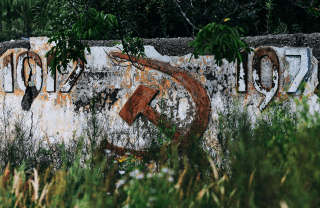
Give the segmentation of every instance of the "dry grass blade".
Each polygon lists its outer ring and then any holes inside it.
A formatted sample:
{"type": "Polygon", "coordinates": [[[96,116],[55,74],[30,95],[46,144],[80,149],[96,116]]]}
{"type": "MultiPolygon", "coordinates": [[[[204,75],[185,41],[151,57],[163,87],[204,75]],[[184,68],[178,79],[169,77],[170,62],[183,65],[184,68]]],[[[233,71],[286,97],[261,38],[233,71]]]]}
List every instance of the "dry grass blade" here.
{"type": "Polygon", "coordinates": [[[286,178],[289,172],[289,169],[288,169],[285,174],[281,180],[280,185],[280,187],[283,185],[286,178]]]}
{"type": "Polygon", "coordinates": [[[17,199],[15,203],[15,204],[14,208],[16,208],[17,207],[20,200],[23,194],[20,194],[17,199]]]}
{"type": "Polygon", "coordinates": [[[229,197],[229,199],[227,205],[228,207],[230,205],[232,196],[235,194],[236,190],[236,187],[231,193],[229,197]]]}
{"type": "Polygon", "coordinates": [[[196,200],[198,200],[202,199],[202,198],[204,195],[209,189],[210,188],[215,184],[213,183],[212,183],[207,187],[202,189],[198,194],[196,198],[196,200]]]}
{"type": "Polygon", "coordinates": [[[224,202],[225,201],[224,197],[225,199],[225,189],[223,185],[222,186],[220,189],[221,197],[221,202],[224,202]]]}
{"type": "Polygon", "coordinates": [[[52,184],[51,182],[50,184],[46,184],[41,194],[40,198],[38,202],[38,206],[41,206],[41,203],[45,196],[48,192],[50,187],[52,184]]]}
{"type": "Polygon", "coordinates": [[[250,176],[249,182],[249,186],[248,184],[249,190],[250,190],[252,183],[255,172],[255,169],[250,176]]]}
{"type": "Polygon", "coordinates": [[[183,180],[183,178],[186,173],[188,169],[188,165],[186,168],[182,173],[179,178],[178,182],[175,186],[176,189],[180,189],[181,184],[183,180]]]}
{"type": "Polygon", "coordinates": [[[6,188],[6,183],[9,179],[10,177],[10,173],[9,164],[8,164],[5,169],[4,173],[2,177],[2,183],[4,188],[6,188]]]}
{"type": "Polygon", "coordinates": [[[280,207],[283,208],[288,208],[288,206],[286,202],[287,201],[281,200],[280,203],[280,207]]]}
{"type": "Polygon", "coordinates": [[[34,189],[34,192],[32,198],[32,200],[37,201],[38,197],[39,197],[38,194],[39,188],[39,184],[38,175],[36,169],[34,169],[34,180],[32,180],[29,182],[33,185],[34,189]]]}
{"type": "Polygon", "coordinates": [[[20,176],[22,176],[23,173],[21,172],[17,172],[16,168],[15,170],[14,168],[14,183],[12,188],[11,193],[14,193],[15,191],[15,195],[18,196],[19,194],[19,186],[21,181],[20,176]]]}
{"type": "Polygon", "coordinates": [[[221,205],[217,196],[213,193],[213,198],[217,205],[220,206],[221,205]]]}
{"type": "Polygon", "coordinates": [[[218,172],[212,159],[208,156],[207,158],[208,158],[211,168],[212,166],[214,177],[217,181],[218,179],[218,172]]]}

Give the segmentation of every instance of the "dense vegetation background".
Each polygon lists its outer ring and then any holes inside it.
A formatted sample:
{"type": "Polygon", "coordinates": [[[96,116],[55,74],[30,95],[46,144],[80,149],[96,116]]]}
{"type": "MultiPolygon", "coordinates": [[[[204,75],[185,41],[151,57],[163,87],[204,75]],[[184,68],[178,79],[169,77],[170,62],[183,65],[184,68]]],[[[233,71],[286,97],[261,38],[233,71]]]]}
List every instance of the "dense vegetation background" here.
{"type": "MultiPolygon", "coordinates": [[[[320,113],[310,114],[306,98],[302,98],[302,103],[297,102],[299,113],[291,112],[289,104],[273,101],[254,124],[246,108],[234,105],[219,114],[217,156],[213,156],[203,151],[197,142],[192,143],[192,149],[181,148],[169,140],[164,142],[148,155],[143,158],[137,158],[134,154],[114,155],[94,146],[97,137],[106,139],[105,135],[98,129],[94,109],[88,123],[88,129],[68,147],[65,143],[46,145],[37,141],[29,129],[25,128],[23,120],[13,121],[9,110],[2,103],[3,117],[0,121],[0,204],[4,207],[171,207],[273,207],[320,207],[319,191],[320,183],[320,113]],[[9,124],[14,126],[14,130],[8,132],[9,124]]],[[[319,14],[320,0],[240,0],[198,0],[70,0],[0,0],[0,41],[41,36],[52,37],[52,41],[59,40],[54,52],[57,58],[56,62],[68,63],[70,59],[84,58],[83,53],[84,47],[78,39],[124,39],[128,37],[153,38],[168,37],[197,37],[199,49],[209,43],[209,52],[221,53],[221,42],[239,48],[241,42],[234,40],[240,35],[218,36],[222,34],[235,34],[229,27],[210,24],[214,22],[232,27],[243,27],[245,36],[253,36],[269,34],[302,33],[319,32],[319,14]],[[202,35],[198,31],[207,26],[202,35]]],[[[127,39],[127,52],[139,53],[139,47],[131,47],[133,42],[127,39]]],[[[153,140],[158,141],[162,138],[155,133],[153,140]]],[[[232,54],[223,48],[223,56],[232,54]]],[[[95,109],[94,100],[90,108],[95,109]]],[[[229,57],[234,59],[235,55],[229,57]]]]}
{"type": "MultiPolygon", "coordinates": [[[[320,0],[283,0],[279,1],[265,0],[184,0],[177,1],[173,0],[141,0],[137,1],[127,0],[91,0],[91,6],[99,12],[116,15],[116,8],[115,4],[118,2],[118,7],[122,22],[121,23],[123,29],[130,32],[133,37],[150,38],[195,37],[199,29],[212,22],[220,23],[226,18],[232,19],[226,23],[230,26],[239,26],[245,30],[244,36],[252,36],[272,34],[311,33],[320,31],[318,11],[317,9],[320,5],[320,0]],[[184,16],[183,12],[190,21],[189,23],[184,16]]],[[[0,0],[0,41],[6,41],[23,37],[51,36],[52,29],[49,24],[65,12],[61,5],[73,2],[74,9],[86,3],[85,1],[59,0],[0,0]]],[[[100,33],[83,39],[113,39],[112,34],[117,34],[117,31],[109,31],[105,33],[100,33]]]]}

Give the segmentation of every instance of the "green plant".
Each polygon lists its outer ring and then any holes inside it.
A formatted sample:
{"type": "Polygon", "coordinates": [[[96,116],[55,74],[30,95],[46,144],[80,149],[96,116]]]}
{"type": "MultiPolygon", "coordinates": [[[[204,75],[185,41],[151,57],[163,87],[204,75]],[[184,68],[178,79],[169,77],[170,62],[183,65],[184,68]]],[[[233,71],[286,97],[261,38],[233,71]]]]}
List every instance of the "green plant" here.
{"type": "Polygon", "coordinates": [[[273,9],[274,3],[273,5],[272,0],[268,0],[270,1],[266,2],[266,7],[268,11],[267,18],[267,29],[266,33],[268,34],[269,33],[269,29],[271,26],[272,21],[271,21],[270,17],[271,19],[271,12],[273,9]]]}
{"type": "MultiPolygon", "coordinates": [[[[65,69],[67,68],[67,64],[71,61],[74,62],[80,59],[83,63],[87,63],[84,55],[85,49],[91,54],[90,47],[86,44],[81,43],[81,40],[92,36],[100,32],[116,26],[118,24],[115,16],[110,14],[104,14],[101,12],[97,12],[94,8],[90,8],[90,10],[85,12],[85,8],[81,7],[79,9],[83,11],[83,13],[76,14],[76,12],[74,11],[70,13],[66,12],[62,13],[59,18],[55,18],[52,23],[51,21],[50,27],[54,34],[48,41],[48,43],[55,43],[56,45],[51,48],[46,54],[46,58],[51,55],[53,59],[51,63],[51,73],[53,74],[56,68],[61,74],[61,66],[65,69]],[[88,17],[84,18],[86,14],[88,17]],[[96,27],[97,24],[100,27],[96,27]]],[[[59,6],[67,10],[68,6],[67,4],[64,4],[59,6]]]]}
{"type": "Polygon", "coordinates": [[[299,112],[292,111],[290,104],[283,101],[278,101],[272,102],[266,110],[257,118],[255,123],[250,122],[247,110],[239,111],[237,105],[231,106],[224,112],[220,114],[218,127],[220,136],[220,143],[222,147],[222,152],[226,153],[227,163],[230,169],[222,168],[230,171],[230,185],[237,189],[234,196],[239,199],[239,205],[245,207],[273,207],[286,204],[289,207],[294,206],[305,207],[303,206],[314,207],[319,206],[319,200],[315,196],[318,192],[319,180],[317,175],[319,171],[318,165],[319,161],[319,147],[318,140],[316,135],[319,124],[319,112],[312,116],[310,114],[306,98],[303,98],[301,103],[297,103],[299,112]]]}
{"type": "Polygon", "coordinates": [[[132,153],[127,153],[124,155],[119,157],[113,158],[118,162],[119,168],[118,166],[119,174],[122,175],[132,171],[135,169],[139,170],[140,171],[144,171],[145,169],[145,165],[142,159],[142,157],[138,157],[133,155],[130,154],[132,153]]]}
{"type": "Polygon", "coordinates": [[[244,32],[242,28],[233,28],[226,25],[222,25],[214,23],[210,23],[201,29],[198,34],[196,40],[190,43],[189,46],[194,46],[194,51],[192,55],[197,58],[201,55],[209,54],[213,54],[218,66],[221,66],[223,57],[229,62],[233,62],[237,59],[242,62],[242,58],[241,53],[238,49],[244,49],[247,53],[253,52],[253,49],[249,48],[248,44],[244,41],[240,39],[239,31],[244,32]]]}
{"type": "Polygon", "coordinates": [[[287,24],[281,21],[280,20],[279,18],[279,24],[277,28],[275,29],[274,34],[288,34],[288,28],[287,24]]]}
{"type": "MultiPolygon", "coordinates": [[[[134,155],[126,155],[118,158],[118,162],[114,163],[114,155],[101,158],[93,165],[91,159],[86,157],[87,152],[83,151],[84,137],[81,138],[74,153],[76,157],[73,163],[69,163],[68,154],[72,153],[64,143],[55,145],[64,157],[62,166],[53,172],[53,166],[42,167],[46,170],[37,170],[30,166],[27,171],[25,162],[14,168],[8,164],[0,177],[0,202],[3,206],[34,207],[119,207],[127,206],[132,207],[275,207],[283,206],[294,207],[319,207],[320,165],[320,142],[317,138],[319,134],[320,114],[310,115],[306,97],[298,102],[299,116],[289,110],[289,106],[283,101],[272,102],[269,106],[254,123],[248,113],[248,109],[235,104],[230,104],[224,111],[220,112],[218,125],[221,148],[225,155],[229,168],[217,167],[212,157],[206,154],[202,164],[197,154],[184,154],[173,144],[164,143],[160,150],[158,161],[149,161],[148,165],[144,165],[145,160],[132,161],[134,155]]],[[[41,147],[39,154],[48,155],[53,154],[53,148],[48,150],[41,147]]]]}

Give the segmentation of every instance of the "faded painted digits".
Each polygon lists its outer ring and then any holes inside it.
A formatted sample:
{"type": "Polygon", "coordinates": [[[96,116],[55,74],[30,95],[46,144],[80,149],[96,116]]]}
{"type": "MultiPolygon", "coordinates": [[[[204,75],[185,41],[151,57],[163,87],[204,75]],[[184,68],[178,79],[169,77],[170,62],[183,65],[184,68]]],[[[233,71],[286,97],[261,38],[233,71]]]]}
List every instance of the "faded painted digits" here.
{"type": "Polygon", "coordinates": [[[265,98],[259,107],[262,111],[276,94],[278,90],[279,86],[280,74],[279,62],[278,57],[276,53],[272,48],[268,47],[263,47],[258,49],[257,48],[256,52],[253,57],[253,81],[255,89],[262,94],[265,95],[265,98]],[[269,57],[272,63],[272,86],[270,87],[264,87],[261,82],[261,59],[265,56],[269,57]]]}
{"type": "MultiPolygon", "coordinates": [[[[206,130],[209,120],[210,110],[211,108],[209,98],[206,91],[200,83],[188,72],[180,70],[180,68],[172,66],[168,63],[148,58],[139,58],[131,57],[131,60],[142,65],[165,73],[177,79],[183,87],[185,87],[192,97],[195,104],[196,110],[195,117],[191,125],[189,130],[185,135],[181,135],[178,130],[176,131],[173,138],[173,142],[180,143],[185,146],[190,144],[191,140],[200,138],[206,130]]],[[[158,114],[147,105],[149,103],[157,91],[145,86],[140,85],[119,113],[122,118],[130,125],[139,113],[141,113],[147,117],[156,127],[158,124],[157,118],[159,118],[158,114]],[[143,93],[147,95],[147,100],[139,101],[136,98],[139,93],[143,93]]],[[[117,154],[123,154],[126,152],[131,152],[137,155],[143,155],[144,151],[136,151],[124,148],[118,147],[108,142],[106,142],[103,146],[113,151],[117,154]]],[[[129,60],[129,56],[116,52],[111,52],[111,55],[123,59],[129,60]]]]}
{"type": "Polygon", "coordinates": [[[41,90],[42,86],[42,65],[40,57],[35,53],[33,52],[27,51],[20,54],[17,59],[18,61],[17,65],[22,64],[21,77],[24,82],[25,88],[25,93],[22,100],[21,105],[22,109],[26,111],[29,111],[33,102],[39,94],[41,90]],[[26,77],[27,74],[25,68],[25,60],[27,60],[29,71],[28,77],[26,77]],[[33,69],[30,63],[30,58],[32,58],[35,63],[34,69],[33,71],[33,69]],[[36,75],[32,73],[35,71],[36,75]],[[29,55],[30,52],[30,57],[29,55]]]}

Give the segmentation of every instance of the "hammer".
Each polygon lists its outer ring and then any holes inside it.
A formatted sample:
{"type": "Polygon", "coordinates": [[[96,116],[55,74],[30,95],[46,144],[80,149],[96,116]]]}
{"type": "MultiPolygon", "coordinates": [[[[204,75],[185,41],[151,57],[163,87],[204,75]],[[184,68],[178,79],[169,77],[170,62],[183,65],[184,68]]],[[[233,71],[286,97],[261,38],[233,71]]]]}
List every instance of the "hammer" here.
{"type": "MultiPolygon", "coordinates": [[[[157,112],[154,110],[148,105],[154,97],[158,92],[159,90],[143,85],[140,85],[126,103],[119,113],[120,116],[130,125],[131,125],[140,113],[145,116],[148,120],[156,126],[159,127],[159,125],[161,121],[161,115],[157,112]]],[[[176,131],[174,137],[174,139],[179,139],[182,135],[176,131]]],[[[167,129],[171,129],[170,123],[166,123],[165,126],[167,129]]],[[[166,134],[170,132],[165,132],[166,134]]]]}

